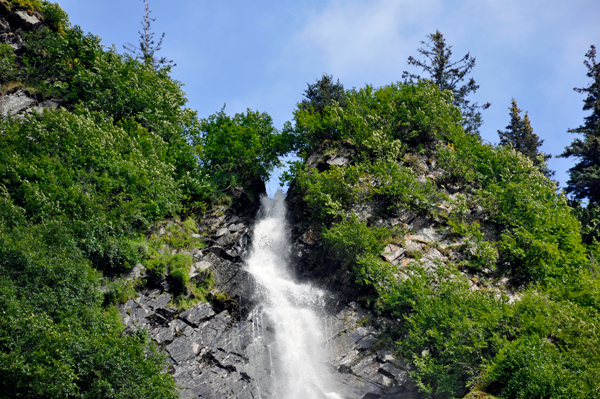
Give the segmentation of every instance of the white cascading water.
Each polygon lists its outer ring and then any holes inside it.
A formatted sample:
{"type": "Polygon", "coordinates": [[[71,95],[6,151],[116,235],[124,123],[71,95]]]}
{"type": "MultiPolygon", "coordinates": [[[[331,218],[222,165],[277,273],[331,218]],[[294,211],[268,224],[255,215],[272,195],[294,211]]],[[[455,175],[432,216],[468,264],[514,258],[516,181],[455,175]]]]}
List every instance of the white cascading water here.
{"type": "Polygon", "coordinates": [[[247,263],[248,271],[257,279],[260,305],[252,315],[253,323],[264,325],[269,324],[274,330],[275,341],[268,346],[270,375],[257,388],[262,398],[296,399],[342,399],[336,392],[336,382],[334,376],[326,365],[325,343],[327,339],[323,330],[324,292],[309,285],[295,282],[289,269],[289,229],[286,221],[285,194],[279,190],[273,199],[264,197],[258,219],[253,229],[253,244],[247,263]]]}

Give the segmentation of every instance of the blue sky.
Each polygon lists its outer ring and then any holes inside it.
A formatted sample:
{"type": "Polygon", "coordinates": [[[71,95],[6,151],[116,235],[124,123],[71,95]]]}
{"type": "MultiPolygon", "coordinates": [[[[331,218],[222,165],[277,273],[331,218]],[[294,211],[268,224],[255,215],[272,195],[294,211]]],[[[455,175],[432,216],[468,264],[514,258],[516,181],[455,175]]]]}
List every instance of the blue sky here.
{"type": "MultiPolygon", "coordinates": [[[[290,117],[308,83],[313,83],[323,73],[333,74],[346,88],[361,87],[367,83],[379,86],[400,80],[403,71],[421,72],[409,68],[406,61],[419,47],[428,34],[441,30],[457,59],[468,52],[478,60],[472,75],[481,87],[470,99],[483,103],[489,101],[492,105],[483,115],[482,138],[494,143],[499,142],[497,130],[505,128],[509,121],[508,108],[514,96],[520,108],[529,113],[534,132],[545,140],[542,150],[553,155],[559,154],[575,137],[566,130],[580,126],[586,114],[582,110],[584,96],[574,92],[572,87],[584,87],[589,83],[583,63],[584,55],[592,43],[600,47],[600,1],[594,0],[418,0],[347,0],[265,1],[149,0],[155,22],[153,28],[157,35],[166,32],[161,54],[177,62],[172,75],[182,83],[190,101],[188,105],[204,117],[216,112],[226,103],[226,112],[232,114],[249,108],[270,113],[279,129],[290,117]]],[[[60,5],[69,13],[71,22],[102,38],[105,45],[115,44],[120,51],[126,42],[137,44],[143,8],[141,0],[59,0],[60,5]]],[[[563,187],[568,178],[567,169],[576,161],[552,158],[548,163],[563,187]]],[[[267,189],[272,193],[278,185],[272,181],[267,189]]]]}

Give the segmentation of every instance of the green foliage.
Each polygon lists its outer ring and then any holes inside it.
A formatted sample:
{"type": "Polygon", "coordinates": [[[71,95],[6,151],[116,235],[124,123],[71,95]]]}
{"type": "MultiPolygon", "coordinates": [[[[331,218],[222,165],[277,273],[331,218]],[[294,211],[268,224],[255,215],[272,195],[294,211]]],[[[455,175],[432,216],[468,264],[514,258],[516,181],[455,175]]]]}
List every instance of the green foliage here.
{"type": "Polygon", "coordinates": [[[304,194],[303,198],[309,211],[311,220],[331,221],[336,217],[346,215],[351,205],[367,201],[378,200],[383,201],[389,210],[397,210],[403,207],[426,213],[437,198],[435,192],[433,182],[428,181],[424,183],[419,182],[415,174],[411,168],[399,165],[395,162],[388,162],[380,160],[371,163],[366,163],[345,167],[332,166],[329,170],[320,173],[314,168],[299,172],[296,180],[304,194]]]}
{"type": "Polygon", "coordinates": [[[50,246],[42,240],[38,230],[24,227],[8,230],[0,225],[0,307],[2,311],[0,324],[0,388],[15,397],[82,398],[103,397],[126,398],[177,398],[172,377],[162,373],[163,359],[148,345],[146,337],[120,337],[122,329],[115,313],[106,313],[102,308],[102,296],[99,290],[100,278],[80,252],[60,245],[50,246]]]}
{"type": "Polygon", "coordinates": [[[116,126],[100,114],[81,109],[74,114],[65,111],[51,112],[32,116],[24,123],[3,123],[4,139],[1,145],[0,181],[15,206],[22,208],[27,221],[31,223],[48,224],[59,223],[70,233],[75,245],[87,255],[98,269],[114,273],[131,266],[140,259],[130,241],[120,239],[132,234],[135,228],[145,228],[151,223],[179,209],[180,194],[173,176],[173,166],[164,162],[166,150],[164,142],[134,122],[116,126]]]}
{"type": "Polygon", "coordinates": [[[237,185],[248,184],[258,179],[267,180],[275,166],[280,165],[279,156],[289,152],[289,147],[285,136],[279,134],[273,126],[272,118],[268,114],[250,110],[232,117],[225,115],[224,107],[220,112],[200,121],[199,134],[193,138],[202,164],[221,188],[237,185]]]}
{"type": "Polygon", "coordinates": [[[22,8],[26,9],[30,11],[42,11],[45,2],[40,0],[7,0],[9,6],[11,10],[17,8],[22,8]]]}
{"type": "Polygon", "coordinates": [[[180,223],[174,223],[166,227],[167,234],[160,239],[170,247],[176,249],[192,249],[205,247],[205,245],[201,238],[192,237],[192,233],[197,235],[198,231],[195,224],[195,219],[190,218],[180,223]]]}
{"type": "Polygon", "coordinates": [[[16,59],[13,48],[9,44],[2,43],[0,46],[0,84],[3,85],[12,81],[16,78],[17,74],[17,70],[15,61],[16,59]]]}
{"type": "Polygon", "coordinates": [[[150,17],[151,12],[147,0],[143,0],[145,8],[142,24],[143,30],[138,32],[140,35],[139,44],[139,48],[129,43],[122,47],[129,52],[146,65],[157,69],[163,66],[171,66],[173,61],[169,60],[165,57],[157,57],[155,53],[161,50],[165,32],[155,45],[154,34],[151,29],[151,24],[157,20],[154,18],[150,17]]]}
{"type": "Polygon", "coordinates": [[[298,174],[296,181],[304,194],[303,199],[313,220],[331,221],[333,218],[344,215],[352,203],[359,200],[359,195],[363,188],[360,180],[362,171],[354,167],[333,167],[328,170],[320,173],[316,168],[312,168],[305,170],[301,170],[298,174]]]}
{"type": "Polygon", "coordinates": [[[182,291],[189,283],[190,279],[189,277],[190,271],[193,261],[191,256],[186,254],[176,254],[171,257],[169,261],[169,273],[177,291],[182,291]]]}
{"type": "Polygon", "coordinates": [[[579,233],[579,224],[565,198],[531,160],[513,149],[483,144],[477,137],[465,133],[458,124],[457,109],[432,84],[394,85],[376,90],[369,88],[347,92],[347,108],[329,104],[320,115],[297,111],[295,132],[308,132],[309,136],[305,149],[316,149],[310,136],[329,141],[318,149],[316,156],[327,156],[342,148],[351,147],[356,153],[348,167],[330,166],[325,170],[304,167],[297,170],[296,188],[302,196],[306,218],[324,225],[323,242],[329,261],[348,268],[362,287],[361,298],[380,312],[400,321],[393,331],[399,353],[414,366],[410,373],[426,398],[462,397],[475,386],[492,394],[508,398],[549,397],[535,387],[551,386],[552,397],[596,397],[591,377],[600,365],[596,351],[584,352],[583,346],[595,347],[599,282],[594,254],[589,269],[586,251],[579,233]],[[462,262],[421,264],[415,252],[411,262],[394,265],[382,259],[380,253],[396,233],[388,229],[376,228],[358,220],[352,208],[366,202],[392,214],[408,209],[434,217],[464,243],[457,249],[463,253],[462,262]],[[537,284],[521,291],[521,299],[514,304],[485,278],[474,287],[458,269],[467,266],[471,271],[492,270],[501,265],[496,274],[508,273],[516,285],[537,284]],[[433,158],[444,173],[436,179],[423,178],[422,154],[433,158]],[[451,200],[446,193],[446,184],[464,193],[451,200]],[[450,203],[449,211],[441,212],[433,209],[438,201],[450,203]],[[583,345],[572,343],[576,336],[583,336],[583,345]],[[590,364],[590,373],[581,369],[586,362],[590,364]],[[565,337],[564,345],[557,343],[558,336],[565,337]],[[418,109],[409,108],[406,104],[419,104],[418,109]],[[537,356],[547,363],[533,363],[537,356]],[[553,312],[560,316],[551,321],[553,312]],[[569,382],[563,381],[572,372],[569,382]]]}
{"type": "Polygon", "coordinates": [[[187,101],[179,83],[169,77],[169,67],[157,70],[131,58],[117,53],[114,48],[104,50],[98,37],[84,34],[80,27],[67,28],[62,34],[57,32],[35,32],[28,35],[21,61],[25,67],[19,69],[16,79],[35,88],[41,98],[55,97],[66,100],[65,107],[71,111],[81,102],[88,110],[100,112],[112,118],[115,123],[128,124],[138,124],[166,142],[165,161],[175,166],[175,176],[184,194],[186,207],[194,208],[211,197],[212,191],[198,163],[194,148],[190,144],[192,137],[197,135],[198,123],[196,113],[184,107],[187,101]]]}
{"type": "Polygon", "coordinates": [[[321,78],[314,84],[307,84],[308,86],[304,93],[304,98],[298,107],[310,112],[321,113],[324,111],[325,106],[332,104],[333,101],[337,102],[339,106],[344,107],[347,105],[345,90],[342,84],[338,80],[335,84],[332,75],[323,74],[321,78]]]}
{"type": "Polygon", "coordinates": [[[394,162],[387,162],[377,161],[367,166],[367,172],[374,182],[374,187],[373,192],[378,198],[382,198],[384,202],[389,210],[398,210],[402,208],[407,208],[426,214],[430,211],[431,207],[438,199],[435,183],[429,179],[423,182],[419,181],[413,169],[409,167],[402,166],[394,162]]]}
{"type": "Polygon", "coordinates": [[[581,233],[583,242],[589,245],[600,241],[600,204],[593,202],[584,207],[583,204],[577,201],[572,201],[570,204],[575,215],[581,224],[581,233]]]}
{"type": "Polygon", "coordinates": [[[122,304],[126,303],[130,299],[136,297],[136,285],[133,281],[125,279],[118,278],[113,281],[109,281],[105,288],[104,295],[104,307],[111,305],[122,304]]]}
{"type": "Polygon", "coordinates": [[[466,261],[466,266],[476,270],[488,269],[492,270],[496,268],[496,264],[498,260],[498,251],[495,244],[484,239],[484,235],[482,231],[479,222],[475,222],[469,223],[451,218],[447,223],[452,233],[459,237],[464,238],[464,242],[458,249],[465,255],[466,261]]]}
{"type": "Polygon", "coordinates": [[[510,317],[507,321],[514,339],[506,343],[488,368],[481,382],[487,391],[509,398],[537,398],[541,397],[560,398],[594,398],[599,396],[597,377],[600,367],[600,352],[598,348],[600,340],[597,330],[600,320],[598,310],[566,301],[554,301],[542,294],[531,292],[511,308],[510,317]]]}
{"type": "Polygon", "coordinates": [[[346,265],[353,266],[360,258],[370,254],[379,254],[387,243],[391,237],[391,232],[385,228],[369,228],[366,223],[359,221],[357,217],[354,215],[348,219],[336,224],[323,232],[323,236],[324,244],[333,256],[340,260],[346,265]]]}
{"type": "Polygon", "coordinates": [[[58,3],[53,3],[46,1],[42,1],[41,6],[41,11],[43,15],[44,19],[44,23],[48,26],[54,31],[60,34],[65,34],[66,29],[70,28],[70,24],[68,14],[62,9],[58,3]]]}
{"type": "Polygon", "coordinates": [[[396,310],[395,314],[405,318],[402,338],[397,344],[400,352],[417,367],[410,373],[426,398],[444,398],[461,396],[466,393],[467,384],[477,376],[483,362],[493,356],[502,344],[503,312],[506,306],[505,301],[495,299],[493,293],[470,291],[465,277],[448,268],[440,266],[435,272],[429,272],[415,265],[407,271],[409,278],[399,285],[390,285],[384,296],[384,306],[404,311],[404,315],[396,310]]]}
{"type": "Polygon", "coordinates": [[[439,265],[433,270],[411,263],[401,271],[371,254],[360,258],[359,278],[377,292],[376,310],[404,320],[396,332],[398,352],[415,366],[410,373],[425,398],[462,397],[470,387],[476,385],[485,391],[504,398],[591,398],[598,394],[596,376],[600,367],[597,330],[600,322],[597,306],[598,301],[589,299],[597,297],[598,277],[585,277],[577,286],[557,281],[556,288],[544,293],[532,289],[522,292],[519,302],[509,305],[507,298],[491,290],[470,291],[466,278],[450,266],[439,265]],[[580,294],[577,287],[584,288],[580,294]]]}

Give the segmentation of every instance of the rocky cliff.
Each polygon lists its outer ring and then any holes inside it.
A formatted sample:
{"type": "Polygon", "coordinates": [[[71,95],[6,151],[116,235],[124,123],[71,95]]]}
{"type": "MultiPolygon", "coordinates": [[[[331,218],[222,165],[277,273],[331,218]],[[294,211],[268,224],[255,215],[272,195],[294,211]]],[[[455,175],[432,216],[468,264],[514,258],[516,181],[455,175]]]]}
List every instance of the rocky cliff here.
{"type": "MultiPolygon", "coordinates": [[[[209,296],[211,304],[203,302],[182,312],[169,305],[172,300],[167,279],[159,282],[157,288],[148,288],[138,297],[130,300],[119,308],[128,334],[144,329],[168,357],[169,371],[182,389],[181,398],[272,398],[275,392],[265,391],[272,376],[272,366],[281,360],[274,358],[270,346],[277,338],[274,327],[264,323],[265,319],[256,310],[255,292],[257,285],[243,264],[251,237],[250,231],[256,211],[256,204],[248,204],[237,212],[222,206],[207,214],[199,221],[198,228],[205,236],[205,241],[214,244],[206,248],[179,252],[193,256],[194,262],[190,278],[209,269],[216,283],[209,296]]],[[[406,363],[395,357],[393,349],[383,343],[380,332],[374,325],[384,323],[358,303],[343,297],[332,287],[327,301],[329,312],[323,316],[327,339],[321,344],[328,355],[329,366],[338,375],[344,386],[343,398],[416,398],[416,386],[409,380],[406,363]]],[[[165,228],[155,227],[151,234],[166,234],[165,228]]],[[[133,277],[143,278],[143,270],[133,277]]]]}

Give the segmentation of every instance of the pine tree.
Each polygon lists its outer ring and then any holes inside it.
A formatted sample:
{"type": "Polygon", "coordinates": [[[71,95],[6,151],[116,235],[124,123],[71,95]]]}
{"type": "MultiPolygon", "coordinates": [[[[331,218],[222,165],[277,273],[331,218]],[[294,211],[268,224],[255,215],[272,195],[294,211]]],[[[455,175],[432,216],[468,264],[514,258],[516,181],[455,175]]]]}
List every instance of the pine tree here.
{"type": "Polygon", "coordinates": [[[304,93],[304,99],[300,104],[302,108],[307,109],[312,106],[315,113],[322,113],[326,105],[330,105],[332,101],[338,102],[340,106],[345,107],[347,103],[345,91],[343,85],[339,82],[339,78],[335,83],[332,75],[323,74],[321,78],[314,84],[307,84],[308,86],[304,93]]]}
{"type": "MultiPolygon", "coordinates": [[[[426,47],[416,50],[426,58],[422,61],[410,56],[407,63],[421,68],[428,74],[425,78],[430,80],[442,90],[451,90],[454,96],[453,104],[462,110],[463,118],[462,125],[466,132],[479,136],[479,129],[483,122],[480,110],[489,108],[490,103],[486,103],[481,106],[466,99],[467,95],[475,92],[479,87],[471,76],[466,84],[460,85],[475,66],[475,58],[468,53],[458,61],[451,62],[452,46],[447,46],[442,33],[438,31],[434,34],[430,34],[427,41],[420,42],[426,47]]],[[[424,79],[421,76],[404,71],[402,77],[407,82],[412,82],[424,79]]]]}
{"type": "Polygon", "coordinates": [[[500,144],[506,146],[511,146],[526,156],[549,178],[556,173],[547,168],[546,162],[551,156],[539,151],[539,147],[543,144],[544,140],[540,140],[539,136],[533,133],[533,129],[530,122],[527,111],[522,119],[520,115],[522,110],[518,108],[516,100],[512,99],[512,106],[509,107],[511,120],[505,131],[498,130],[498,134],[500,138],[500,144]]]}
{"type": "Polygon", "coordinates": [[[129,43],[123,46],[125,50],[129,52],[142,61],[147,65],[157,69],[162,66],[175,66],[172,60],[169,60],[165,57],[156,58],[155,53],[161,50],[163,40],[165,36],[164,31],[156,46],[154,39],[154,34],[151,29],[151,23],[155,22],[157,18],[151,18],[150,16],[151,12],[147,0],[143,0],[145,7],[145,11],[142,22],[142,30],[137,32],[140,34],[139,48],[129,43]]]}
{"type": "Polygon", "coordinates": [[[575,157],[579,159],[578,163],[569,170],[570,178],[567,183],[566,192],[572,194],[575,200],[587,199],[592,203],[600,203],[600,63],[596,63],[596,49],[593,44],[585,56],[584,64],[588,69],[587,76],[592,79],[588,87],[582,88],[574,88],[575,92],[588,94],[584,101],[583,110],[592,112],[584,118],[584,124],[575,129],[568,129],[569,133],[583,134],[583,139],[576,138],[559,157],[575,157]]]}

